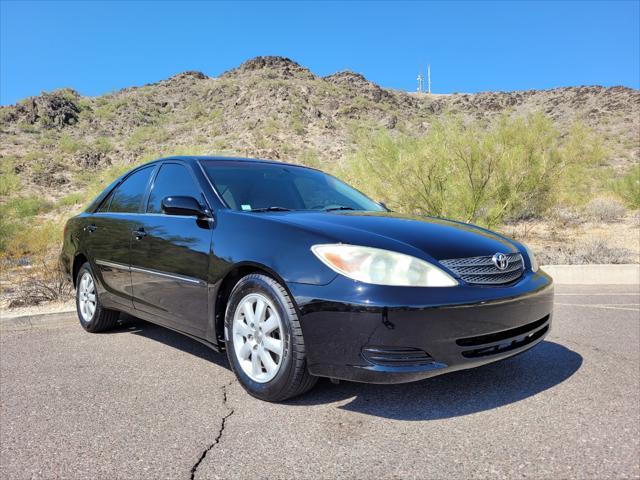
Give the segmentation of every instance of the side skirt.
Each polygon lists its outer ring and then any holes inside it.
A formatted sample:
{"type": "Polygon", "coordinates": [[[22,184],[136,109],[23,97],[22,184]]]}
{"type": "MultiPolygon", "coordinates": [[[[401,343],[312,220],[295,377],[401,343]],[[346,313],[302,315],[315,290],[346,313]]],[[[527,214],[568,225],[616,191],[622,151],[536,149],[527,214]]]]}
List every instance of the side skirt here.
{"type": "Polygon", "coordinates": [[[220,346],[210,342],[207,340],[202,338],[185,332],[163,323],[160,321],[153,315],[132,308],[128,308],[120,305],[118,307],[118,311],[161,327],[166,328],[180,334],[190,338],[199,342],[213,350],[217,353],[221,353],[223,350],[220,346]]]}

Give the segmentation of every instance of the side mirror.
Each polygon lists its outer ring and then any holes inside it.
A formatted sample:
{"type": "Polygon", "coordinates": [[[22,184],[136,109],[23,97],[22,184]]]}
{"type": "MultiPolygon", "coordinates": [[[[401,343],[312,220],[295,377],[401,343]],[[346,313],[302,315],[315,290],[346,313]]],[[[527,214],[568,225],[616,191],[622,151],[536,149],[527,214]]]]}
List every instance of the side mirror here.
{"type": "Polygon", "coordinates": [[[168,196],[163,199],[161,203],[163,212],[169,215],[194,216],[201,218],[210,216],[208,211],[203,208],[195,198],[188,196],[168,196]]]}

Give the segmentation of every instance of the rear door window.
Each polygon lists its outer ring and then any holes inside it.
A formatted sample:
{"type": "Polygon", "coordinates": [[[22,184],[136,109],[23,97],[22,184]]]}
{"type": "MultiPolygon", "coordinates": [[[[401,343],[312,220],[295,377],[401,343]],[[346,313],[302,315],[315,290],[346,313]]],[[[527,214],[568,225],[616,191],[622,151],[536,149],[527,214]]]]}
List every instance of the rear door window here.
{"type": "Polygon", "coordinates": [[[109,212],[118,213],[138,213],[149,182],[150,176],[154,168],[153,166],[149,166],[137,171],[125,179],[123,183],[116,190],[112,197],[109,208],[109,212]]]}
{"type": "Polygon", "coordinates": [[[114,194],[115,190],[114,190],[108,194],[106,198],[102,201],[98,209],[97,210],[98,213],[104,213],[109,211],[111,200],[114,194]]]}

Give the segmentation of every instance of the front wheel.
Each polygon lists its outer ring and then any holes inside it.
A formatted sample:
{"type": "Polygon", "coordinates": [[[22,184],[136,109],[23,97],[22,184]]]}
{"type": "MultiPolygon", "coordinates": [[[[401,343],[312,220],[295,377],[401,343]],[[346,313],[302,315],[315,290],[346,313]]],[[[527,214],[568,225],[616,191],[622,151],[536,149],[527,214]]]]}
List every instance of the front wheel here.
{"type": "Polygon", "coordinates": [[[116,326],[119,318],[119,312],[106,309],[100,303],[96,286],[96,282],[89,262],[85,262],[79,269],[76,281],[76,300],[77,312],[80,323],[84,329],[90,332],[95,333],[107,330],[116,326]]]}
{"type": "Polygon", "coordinates": [[[225,338],[229,362],[243,387],[252,395],[263,400],[272,401],[281,401],[304,393],[315,385],[317,378],[310,375],[307,369],[304,341],[296,310],[290,297],[282,285],[270,277],[259,274],[252,274],[242,278],[232,290],[225,315],[225,338]]]}

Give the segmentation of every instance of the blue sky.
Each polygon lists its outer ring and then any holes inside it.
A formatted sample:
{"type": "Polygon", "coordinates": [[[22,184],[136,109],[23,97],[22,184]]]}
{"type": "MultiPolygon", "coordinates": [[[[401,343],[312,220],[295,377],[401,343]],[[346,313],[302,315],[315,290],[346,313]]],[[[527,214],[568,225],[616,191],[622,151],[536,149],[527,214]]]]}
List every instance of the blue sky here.
{"type": "Polygon", "coordinates": [[[433,91],[443,93],[552,88],[559,86],[600,84],[640,87],[640,2],[327,2],[234,2],[18,2],[1,0],[0,9],[0,103],[6,105],[30,95],[62,87],[72,87],[86,95],[96,95],[125,87],[157,81],[184,70],[201,70],[212,77],[256,55],[281,55],[290,57],[321,76],[349,68],[386,87],[415,90],[418,70],[431,63],[433,91]]]}

